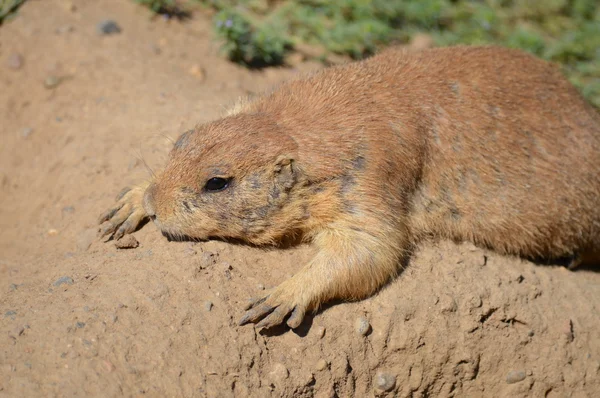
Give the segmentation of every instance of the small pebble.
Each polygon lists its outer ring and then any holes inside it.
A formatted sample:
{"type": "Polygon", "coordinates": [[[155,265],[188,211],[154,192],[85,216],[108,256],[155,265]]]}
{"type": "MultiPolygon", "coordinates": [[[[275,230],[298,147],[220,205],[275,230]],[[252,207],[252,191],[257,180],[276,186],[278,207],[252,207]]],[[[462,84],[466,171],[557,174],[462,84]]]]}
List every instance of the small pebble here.
{"type": "Polygon", "coordinates": [[[322,371],[328,368],[328,364],[327,361],[321,358],[321,359],[318,360],[315,366],[315,369],[318,371],[322,371]]]}
{"type": "Polygon", "coordinates": [[[315,334],[317,337],[317,338],[321,339],[325,336],[326,330],[327,329],[323,326],[317,326],[315,329],[315,334]]]}
{"type": "Polygon", "coordinates": [[[160,47],[159,46],[155,44],[151,44],[150,46],[150,50],[156,55],[160,55],[162,51],[160,47]]]}
{"type": "Polygon", "coordinates": [[[76,325],[76,327],[81,329],[81,328],[85,327],[86,324],[83,322],[77,322],[76,325]]]}
{"type": "Polygon", "coordinates": [[[289,372],[287,368],[281,363],[275,363],[269,375],[269,379],[276,384],[280,383],[284,380],[288,378],[289,374],[289,372]]]}
{"type": "Polygon", "coordinates": [[[225,261],[222,265],[224,271],[229,271],[233,270],[233,269],[232,265],[226,262],[225,261]]]}
{"type": "Polygon", "coordinates": [[[184,249],[184,253],[189,256],[193,256],[197,254],[197,252],[192,244],[188,244],[184,249]]]}
{"type": "Polygon", "coordinates": [[[198,65],[196,64],[188,69],[188,73],[199,80],[200,82],[204,81],[206,77],[206,73],[204,69],[198,65]]]}
{"type": "Polygon", "coordinates": [[[75,28],[71,25],[66,25],[56,28],[55,32],[58,34],[64,34],[72,32],[74,29],[75,28]]]}
{"type": "Polygon", "coordinates": [[[139,246],[139,242],[137,240],[133,235],[129,234],[127,234],[115,242],[115,247],[118,249],[129,249],[136,248],[139,246]]]}
{"type": "Polygon", "coordinates": [[[16,318],[17,312],[14,310],[9,310],[5,312],[4,317],[9,318],[12,320],[15,320],[16,318]]]}
{"type": "Polygon", "coordinates": [[[65,208],[64,206],[62,210],[63,212],[64,213],[68,213],[70,214],[74,212],[75,210],[74,206],[65,206],[65,208]]]}
{"type": "Polygon", "coordinates": [[[371,326],[368,320],[364,317],[360,317],[356,319],[355,324],[355,329],[356,333],[360,335],[365,336],[371,331],[371,326]]]}
{"type": "Polygon", "coordinates": [[[112,372],[115,368],[115,367],[110,361],[106,360],[104,360],[103,363],[104,366],[106,371],[108,372],[112,372]]]}
{"type": "Polygon", "coordinates": [[[44,84],[46,88],[51,89],[57,87],[61,82],[61,78],[58,77],[53,75],[50,75],[44,80],[44,84]]]}
{"type": "Polygon", "coordinates": [[[23,58],[20,54],[16,53],[12,53],[14,54],[9,55],[7,62],[8,67],[11,69],[16,70],[20,69],[23,65],[23,58]]]}
{"type": "Polygon", "coordinates": [[[58,235],[59,231],[56,229],[49,229],[47,232],[48,235],[50,236],[54,236],[58,235]]]}
{"type": "Polygon", "coordinates": [[[212,307],[213,307],[213,303],[210,301],[205,301],[204,303],[204,307],[206,311],[211,311],[212,307]]]}
{"type": "Polygon", "coordinates": [[[374,379],[374,385],[377,390],[388,392],[392,390],[395,386],[396,381],[396,377],[388,372],[378,371],[374,379]]]}
{"type": "Polygon", "coordinates": [[[218,257],[215,253],[209,252],[208,251],[202,253],[199,263],[199,268],[202,269],[208,268],[208,267],[213,265],[216,264],[218,257]]]}
{"type": "Polygon", "coordinates": [[[26,138],[30,136],[33,132],[34,131],[33,128],[29,127],[25,127],[27,128],[23,128],[20,133],[21,137],[26,138]]]}
{"type": "Polygon", "coordinates": [[[74,284],[74,280],[71,277],[67,276],[63,276],[55,281],[53,284],[56,287],[60,286],[64,284],[72,285],[74,284]]]}
{"type": "Polygon", "coordinates": [[[121,28],[116,21],[110,19],[106,19],[98,23],[96,28],[99,35],[106,35],[117,34],[121,32],[121,28]]]}
{"type": "Polygon", "coordinates": [[[257,286],[257,289],[260,290],[265,290],[265,286],[264,285],[259,283],[257,286]]]}
{"type": "Polygon", "coordinates": [[[526,374],[523,370],[515,371],[514,370],[507,373],[506,382],[508,384],[513,384],[522,381],[526,378],[526,374]]]}

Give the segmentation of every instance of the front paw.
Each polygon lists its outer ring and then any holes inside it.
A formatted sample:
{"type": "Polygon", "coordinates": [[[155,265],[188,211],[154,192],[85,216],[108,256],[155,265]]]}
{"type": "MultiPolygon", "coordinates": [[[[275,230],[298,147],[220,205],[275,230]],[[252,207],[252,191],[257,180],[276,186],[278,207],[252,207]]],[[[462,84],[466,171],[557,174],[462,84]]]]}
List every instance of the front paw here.
{"type": "Polygon", "coordinates": [[[126,234],[133,232],[145,222],[149,218],[143,207],[143,198],[147,185],[131,188],[127,188],[121,191],[117,197],[115,205],[100,215],[98,222],[100,224],[99,234],[101,238],[108,236],[108,239],[113,239],[118,240],[126,234]]]}
{"type": "Polygon", "coordinates": [[[257,328],[268,328],[282,324],[289,314],[286,324],[292,329],[297,328],[302,322],[307,311],[311,310],[312,304],[310,299],[310,295],[307,295],[306,289],[301,293],[294,283],[294,278],[281,284],[271,292],[262,297],[250,299],[249,303],[245,308],[246,312],[239,322],[239,326],[249,323],[257,323],[257,328]]]}

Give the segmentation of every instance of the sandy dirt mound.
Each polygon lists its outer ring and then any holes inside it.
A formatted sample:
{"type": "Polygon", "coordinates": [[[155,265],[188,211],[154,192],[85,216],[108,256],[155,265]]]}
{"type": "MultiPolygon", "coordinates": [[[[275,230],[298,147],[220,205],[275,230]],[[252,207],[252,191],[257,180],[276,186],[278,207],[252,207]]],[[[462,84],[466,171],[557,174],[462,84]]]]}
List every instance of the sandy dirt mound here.
{"type": "Polygon", "coordinates": [[[424,244],[401,276],[367,301],[332,305],[307,320],[299,330],[258,331],[252,326],[236,326],[247,298],[286,279],[309,259],[313,249],[263,250],[217,242],[167,242],[151,224],[134,234],[140,246],[124,250],[95,239],[97,216],[110,205],[122,187],[148,178],[148,168],[160,168],[175,137],[199,123],[219,117],[224,106],[246,93],[259,91],[316,65],[304,64],[296,68],[252,72],[224,61],[211,39],[209,19],[199,15],[184,23],[149,18],[151,13],[129,1],[28,1],[15,19],[0,28],[0,396],[238,396],[273,397],[424,396],[597,396],[600,391],[600,274],[591,270],[568,271],[559,266],[541,266],[501,256],[464,244],[424,244]],[[97,24],[111,18],[122,28],[118,34],[100,35],[97,24]]]}

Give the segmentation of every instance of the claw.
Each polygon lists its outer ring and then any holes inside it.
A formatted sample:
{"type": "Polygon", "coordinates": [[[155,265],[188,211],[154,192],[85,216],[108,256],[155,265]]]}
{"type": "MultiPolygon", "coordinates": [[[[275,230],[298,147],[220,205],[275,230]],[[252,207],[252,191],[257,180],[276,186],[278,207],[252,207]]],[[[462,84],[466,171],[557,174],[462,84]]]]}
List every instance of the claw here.
{"type": "Polygon", "coordinates": [[[108,235],[112,235],[116,227],[112,222],[106,221],[99,228],[99,232],[98,234],[99,238],[103,238],[107,236],[108,235]]]}
{"type": "Polygon", "coordinates": [[[280,306],[275,309],[268,315],[263,319],[255,326],[258,328],[269,328],[283,323],[285,317],[289,314],[290,310],[286,307],[282,307],[280,306]]]}
{"type": "Polygon", "coordinates": [[[301,324],[304,319],[305,314],[306,310],[305,307],[301,306],[296,306],[293,311],[291,315],[287,321],[287,325],[291,328],[293,329],[297,328],[301,324]]]}
{"type": "Polygon", "coordinates": [[[267,296],[261,297],[256,297],[248,299],[248,301],[246,305],[245,305],[243,309],[246,310],[248,310],[253,307],[264,302],[268,297],[268,294],[267,296]]]}
{"type": "Polygon", "coordinates": [[[119,202],[127,193],[131,191],[131,188],[127,187],[123,189],[117,195],[115,199],[116,202],[119,202]]]}
{"type": "Polygon", "coordinates": [[[99,237],[103,238],[108,236],[108,240],[113,239],[117,240],[130,233],[134,232],[144,221],[148,217],[142,205],[143,195],[145,188],[144,186],[131,189],[127,188],[123,189],[116,197],[117,204],[112,208],[101,214],[97,222],[101,224],[99,230],[99,237]]]}
{"type": "Polygon", "coordinates": [[[244,316],[239,321],[238,325],[241,326],[251,322],[253,323],[274,311],[275,307],[264,303],[254,307],[246,312],[244,316]]]}
{"type": "Polygon", "coordinates": [[[115,208],[109,210],[102,213],[98,219],[98,224],[101,224],[107,221],[113,217],[120,209],[123,205],[121,203],[121,205],[115,208]]]}

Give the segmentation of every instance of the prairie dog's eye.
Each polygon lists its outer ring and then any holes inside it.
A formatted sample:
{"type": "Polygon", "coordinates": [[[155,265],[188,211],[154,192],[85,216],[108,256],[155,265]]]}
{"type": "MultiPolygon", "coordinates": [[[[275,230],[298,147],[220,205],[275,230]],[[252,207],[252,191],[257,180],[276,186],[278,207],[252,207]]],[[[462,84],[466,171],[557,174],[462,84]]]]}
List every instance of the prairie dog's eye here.
{"type": "Polygon", "coordinates": [[[211,192],[215,192],[220,191],[226,189],[229,185],[231,178],[230,178],[213,177],[206,182],[205,186],[205,190],[211,192]]]}

